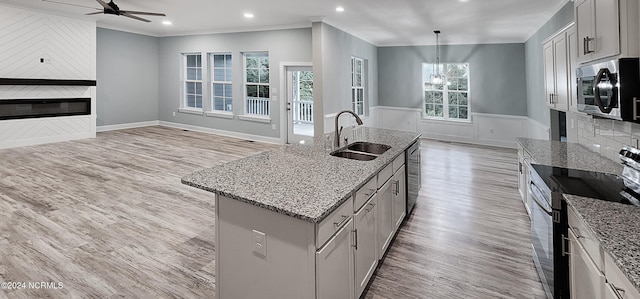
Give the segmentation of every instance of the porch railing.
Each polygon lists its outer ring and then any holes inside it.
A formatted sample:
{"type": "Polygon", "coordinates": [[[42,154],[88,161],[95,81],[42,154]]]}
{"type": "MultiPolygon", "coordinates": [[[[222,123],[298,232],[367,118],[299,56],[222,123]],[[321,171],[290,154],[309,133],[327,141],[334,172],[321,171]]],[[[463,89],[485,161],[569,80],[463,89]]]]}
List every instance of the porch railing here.
{"type": "Polygon", "coordinates": [[[256,98],[250,97],[252,98],[247,98],[247,114],[260,115],[268,116],[269,115],[270,103],[270,99],[268,98],[256,98]]]}
{"type": "Polygon", "coordinates": [[[313,122],[313,101],[293,101],[293,120],[299,123],[312,124],[313,122]]]}

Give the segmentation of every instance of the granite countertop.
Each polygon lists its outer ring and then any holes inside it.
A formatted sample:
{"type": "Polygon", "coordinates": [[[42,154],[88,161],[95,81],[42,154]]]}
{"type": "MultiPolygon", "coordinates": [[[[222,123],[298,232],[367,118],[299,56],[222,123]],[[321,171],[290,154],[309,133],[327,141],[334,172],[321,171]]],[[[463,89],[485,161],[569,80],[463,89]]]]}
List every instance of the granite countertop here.
{"type": "Polygon", "coordinates": [[[621,174],[623,167],[620,163],[613,161],[608,158],[590,150],[581,144],[525,138],[517,138],[517,142],[530,154],[534,161],[533,164],[539,164],[566,168],[617,174],[621,174]]]}
{"type": "Polygon", "coordinates": [[[358,127],[355,141],[366,141],[388,145],[392,147],[373,161],[360,161],[330,156],[330,150],[325,150],[325,142],[332,144],[333,134],[326,134],[306,144],[295,144],[285,145],[280,148],[192,173],[182,178],[182,183],[314,223],[318,223],[344,202],[357,190],[420,137],[420,134],[400,131],[363,127],[358,127]]]}
{"type": "Polygon", "coordinates": [[[576,211],[578,216],[584,221],[598,239],[607,253],[614,259],[616,266],[622,270],[633,285],[640,291],[640,207],[632,206],[589,198],[564,194],[564,196],[570,206],[576,211]]]}

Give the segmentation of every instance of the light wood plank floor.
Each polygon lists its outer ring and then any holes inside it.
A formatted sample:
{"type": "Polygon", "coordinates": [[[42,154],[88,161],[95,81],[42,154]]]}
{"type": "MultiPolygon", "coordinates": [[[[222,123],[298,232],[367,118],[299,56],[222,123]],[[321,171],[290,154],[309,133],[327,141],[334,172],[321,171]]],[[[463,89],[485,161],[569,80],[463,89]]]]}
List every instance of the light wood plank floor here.
{"type": "MultiPolygon", "coordinates": [[[[0,151],[0,281],[30,281],[63,282],[63,289],[0,290],[0,298],[96,298],[115,297],[138,298],[213,298],[215,289],[214,232],[214,208],[211,193],[180,184],[180,177],[187,173],[271,149],[272,145],[162,127],[143,128],[99,133],[96,139],[19,148],[0,151]]],[[[516,193],[516,151],[425,141],[423,148],[423,187],[416,210],[399,233],[383,264],[370,285],[366,298],[540,298],[545,296],[530,259],[528,219],[516,193]]]]}
{"type": "Polygon", "coordinates": [[[370,283],[366,298],[546,298],[531,258],[530,223],[517,189],[517,152],[514,150],[423,140],[421,150],[422,186],[415,209],[398,234],[383,263],[370,283]]]}

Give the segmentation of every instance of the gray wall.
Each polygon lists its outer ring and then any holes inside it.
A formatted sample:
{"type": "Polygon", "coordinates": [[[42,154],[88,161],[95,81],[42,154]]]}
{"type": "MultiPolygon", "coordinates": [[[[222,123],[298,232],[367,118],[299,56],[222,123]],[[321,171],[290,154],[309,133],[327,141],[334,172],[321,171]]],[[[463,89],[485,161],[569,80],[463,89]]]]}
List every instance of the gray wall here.
{"type": "Polygon", "coordinates": [[[96,96],[97,126],[109,125],[158,120],[158,39],[154,37],[111,30],[109,29],[97,28],[97,59],[96,66],[97,92],[96,96]]]}
{"type": "Polygon", "coordinates": [[[351,57],[354,56],[365,60],[365,114],[368,114],[368,107],[378,106],[378,87],[377,74],[378,70],[377,47],[365,41],[327,24],[319,23],[313,23],[314,75],[314,123],[316,132],[323,132],[333,131],[333,127],[328,124],[324,124],[324,115],[338,112],[346,109],[351,110],[351,57]]]}
{"type": "MultiPolygon", "coordinates": [[[[470,62],[470,92],[471,112],[527,116],[525,96],[526,92],[525,71],[525,53],[523,44],[483,44],[479,45],[445,45],[440,48],[440,62],[457,63],[470,62]]],[[[396,47],[382,47],[378,48],[379,69],[378,74],[379,90],[379,105],[386,106],[421,109],[423,100],[422,81],[422,63],[432,63],[436,61],[435,52],[435,46],[400,46],[396,47]]]]}
{"type": "MultiPolygon", "coordinates": [[[[280,137],[280,102],[285,97],[280,89],[279,71],[281,62],[312,62],[311,28],[237,33],[167,37],[159,38],[159,120],[216,129],[277,138],[280,137]],[[251,52],[253,51],[268,51],[270,62],[270,80],[272,96],[277,95],[278,102],[271,101],[271,124],[260,123],[235,119],[228,119],[183,113],[177,112],[181,99],[181,53],[190,52],[230,52],[233,56],[233,107],[235,115],[242,115],[244,110],[243,101],[241,52],[251,52]],[[278,93],[274,95],[273,88],[278,88],[278,93]],[[272,129],[272,124],[276,124],[276,129],[272,129]],[[175,118],[172,112],[176,112],[175,118]]],[[[207,98],[202,100],[206,111],[210,106],[210,102],[207,98]]]]}
{"type": "Polygon", "coordinates": [[[553,34],[567,25],[574,21],[574,3],[570,1],[531,37],[525,42],[526,75],[527,89],[526,97],[527,101],[527,112],[529,117],[545,125],[549,125],[550,121],[549,110],[545,103],[544,84],[544,79],[542,42],[553,34]]]}

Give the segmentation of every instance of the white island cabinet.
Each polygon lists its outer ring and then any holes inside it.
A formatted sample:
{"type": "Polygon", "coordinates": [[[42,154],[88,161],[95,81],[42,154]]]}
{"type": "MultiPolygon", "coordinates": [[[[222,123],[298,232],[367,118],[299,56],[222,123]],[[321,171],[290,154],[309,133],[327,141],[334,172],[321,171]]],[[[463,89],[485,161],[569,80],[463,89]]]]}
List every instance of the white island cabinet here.
{"type": "Polygon", "coordinates": [[[420,134],[373,128],[361,128],[358,141],[387,145],[387,150],[368,162],[332,156],[324,147],[324,137],[310,145],[287,145],[280,148],[192,173],[182,178],[182,183],[215,193],[216,218],[215,223],[215,255],[216,299],[250,298],[294,298],[299,299],[360,298],[375,272],[384,252],[388,249],[406,214],[405,151],[418,141],[420,134]],[[380,210],[381,199],[385,209],[380,210]]]}

